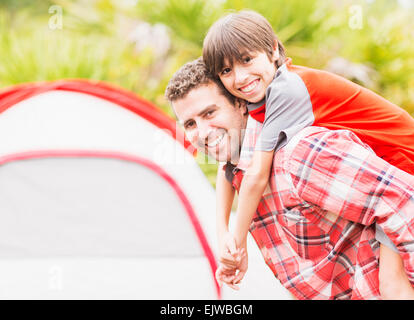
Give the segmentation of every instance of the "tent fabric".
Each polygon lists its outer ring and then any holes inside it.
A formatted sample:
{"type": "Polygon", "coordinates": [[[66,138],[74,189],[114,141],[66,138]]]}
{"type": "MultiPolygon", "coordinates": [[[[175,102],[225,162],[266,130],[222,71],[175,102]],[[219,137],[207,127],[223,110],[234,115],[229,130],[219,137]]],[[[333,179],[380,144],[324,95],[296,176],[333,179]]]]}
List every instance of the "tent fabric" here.
{"type": "MultiPolygon", "coordinates": [[[[215,228],[210,216],[215,209],[207,204],[214,204],[214,191],[195,162],[191,153],[186,150],[183,142],[172,138],[171,130],[180,131],[173,120],[167,117],[170,129],[162,129],[141,117],[136,113],[122,107],[111,101],[91,95],[72,91],[58,90],[44,91],[19,101],[15,98],[15,106],[6,108],[0,115],[0,136],[12,138],[2,140],[0,147],[0,156],[34,150],[102,150],[122,152],[151,160],[168,172],[190,198],[199,218],[207,229],[215,228]]],[[[19,96],[12,87],[13,96],[19,96]]],[[[135,101],[138,109],[140,100],[135,101]]],[[[175,136],[184,136],[181,132],[175,136]]],[[[215,240],[215,235],[211,235],[211,239],[215,240]]],[[[2,96],[9,96],[3,92],[2,96]]],[[[141,108],[146,108],[145,103],[141,108]]],[[[3,103],[3,107],[9,104],[3,103]]]]}
{"type": "Polygon", "coordinates": [[[222,293],[214,277],[216,263],[212,249],[215,245],[214,222],[214,191],[193,159],[194,151],[174,121],[151,104],[132,93],[105,83],[87,80],[62,80],[58,81],[24,84],[4,89],[0,93],[0,136],[7,137],[0,145],[0,208],[4,224],[0,228],[3,233],[0,237],[0,258],[15,257],[63,256],[86,255],[96,256],[165,257],[198,258],[203,255],[208,263],[218,297],[222,293]],[[157,213],[153,218],[149,212],[151,205],[157,213]],[[137,243],[144,237],[150,244],[137,243]],[[83,225],[76,224],[76,219],[85,220],[83,225]],[[51,223],[56,226],[56,230],[48,229],[51,223]],[[95,210],[93,202],[101,201],[95,210]],[[165,238],[156,238],[152,232],[159,235],[165,238]],[[89,243],[82,246],[82,238],[89,243]],[[139,233],[141,237],[134,237],[134,233],[139,233]]]}
{"type": "MultiPolygon", "coordinates": [[[[200,246],[193,238],[197,237],[185,210],[188,210],[165,179],[149,168],[133,162],[112,158],[82,157],[49,157],[47,158],[29,158],[4,164],[0,174],[0,210],[1,214],[0,233],[0,257],[54,257],[58,256],[117,257],[193,257],[204,256],[200,246]],[[141,187],[144,180],[146,189],[141,187]]],[[[206,241],[201,233],[200,238],[206,241]]]]}
{"type": "Polygon", "coordinates": [[[135,113],[155,125],[162,129],[166,129],[176,140],[181,142],[188,151],[195,152],[193,147],[184,137],[183,133],[175,129],[175,122],[154,105],[131,92],[119,87],[114,86],[101,81],[95,81],[83,79],[76,79],[72,80],[62,80],[47,82],[25,83],[6,88],[0,91],[0,114],[9,108],[22,101],[40,94],[47,92],[59,90],[65,91],[82,93],[107,100],[135,113]]]}

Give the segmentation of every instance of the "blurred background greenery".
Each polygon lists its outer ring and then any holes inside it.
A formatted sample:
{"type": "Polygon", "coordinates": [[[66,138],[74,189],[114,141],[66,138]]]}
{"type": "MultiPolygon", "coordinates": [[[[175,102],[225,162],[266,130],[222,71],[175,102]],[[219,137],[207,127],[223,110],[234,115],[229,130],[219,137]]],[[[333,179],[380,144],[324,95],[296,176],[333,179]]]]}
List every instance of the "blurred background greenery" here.
{"type": "MultiPolygon", "coordinates": [[[[414,0],[216,0],[212,1],[196,0],[36,0],[0,0],[0,87],[26,82],[52,80],[66,78],[85,78],[106,81],[130,90],[151,101],[170,115],[171,111],[163,95],[168,81],[174,72],[184,63],[201,55],[202,41],[210,25],[218,18],[230,10],[251,9],[258,11],[270,21],[294,63],[335,72],[367,87],[414,114],[414,0]]],[[[210,181],[214,184],[217,165],[210,161],[206,165],[205,156],[199,154],[197,159],[210,181]]]]}

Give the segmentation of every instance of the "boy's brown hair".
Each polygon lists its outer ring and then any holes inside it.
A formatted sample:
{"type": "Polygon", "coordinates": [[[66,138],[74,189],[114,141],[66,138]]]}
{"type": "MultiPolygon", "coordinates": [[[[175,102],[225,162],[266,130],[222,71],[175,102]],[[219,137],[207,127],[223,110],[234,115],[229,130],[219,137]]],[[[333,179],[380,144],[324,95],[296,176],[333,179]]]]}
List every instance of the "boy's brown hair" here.
{"type": "Polygon", "coordinates": [[[207,85],[214,82],[218,87],[221,93],[233,104],[235,103],[235,97],[230,94],[224,87],[220,80],[219,80],[209,72],[201,57],[197,59],[187,63],[178,70],[172,77],[169,82],[165,91],[165,97],[169,102],[173,102],[183,98],[192,90],[197,88],[203,85],[207,85]]]}
{"type": "Polygon", "coordinates": [[[253,51],[265,52],[270,60],[274,52],[274,43],[278,44],[279,57],[275,64],[279,67],[285,62],[286,56],[284,47],[275,34],[271,25],[263,16],[256,12],[248,10],[243,10],[238,12],[229,14],[216,21],[210,28],[204,40],[203,49],[203,59],[209,70],[213,75],[217,76],[222,70],[226,59],[231,65],[236,61],[242,62],[243,54],[253,51]]]}

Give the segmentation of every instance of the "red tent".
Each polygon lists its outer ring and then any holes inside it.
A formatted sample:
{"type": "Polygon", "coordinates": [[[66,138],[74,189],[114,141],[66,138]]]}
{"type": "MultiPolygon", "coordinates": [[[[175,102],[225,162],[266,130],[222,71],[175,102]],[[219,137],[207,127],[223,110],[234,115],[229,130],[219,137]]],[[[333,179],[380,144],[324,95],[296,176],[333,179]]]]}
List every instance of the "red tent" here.
{"type": "Polygon", "coordinates": [[[216,248],[214,229],[214,191],[195,162],[189,145],[173,120],[151,104],[132,93],[101,82],[82,80],[64,80],[13,86],[0,92],[0,210],[0,257],[1,261],[0,284],[0,298],[69,298],[207,299],[220,297],[220,289],[214,279],[216,263],[212,248],[216,248]]]}

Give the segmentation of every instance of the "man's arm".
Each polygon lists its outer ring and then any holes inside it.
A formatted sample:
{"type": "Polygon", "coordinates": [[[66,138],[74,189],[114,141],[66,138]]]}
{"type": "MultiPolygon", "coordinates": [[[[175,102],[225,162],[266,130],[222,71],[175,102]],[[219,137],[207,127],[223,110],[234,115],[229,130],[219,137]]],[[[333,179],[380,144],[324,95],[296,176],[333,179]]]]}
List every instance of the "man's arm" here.
{"type": "Polygon", "coordinates": [[[289,158],[291,176],[299,196],[309,203],[334,213],[348,220],[365,225],[379,224],[397,247],[403,260],[406,273],[411,283],[414,284],[414,176],[400,170],[378,157],[351,132],[343,130],[337,131],[325,130],[321,128],[321,132],[314,133],[302,139],[293,149],[289,158]]]}

